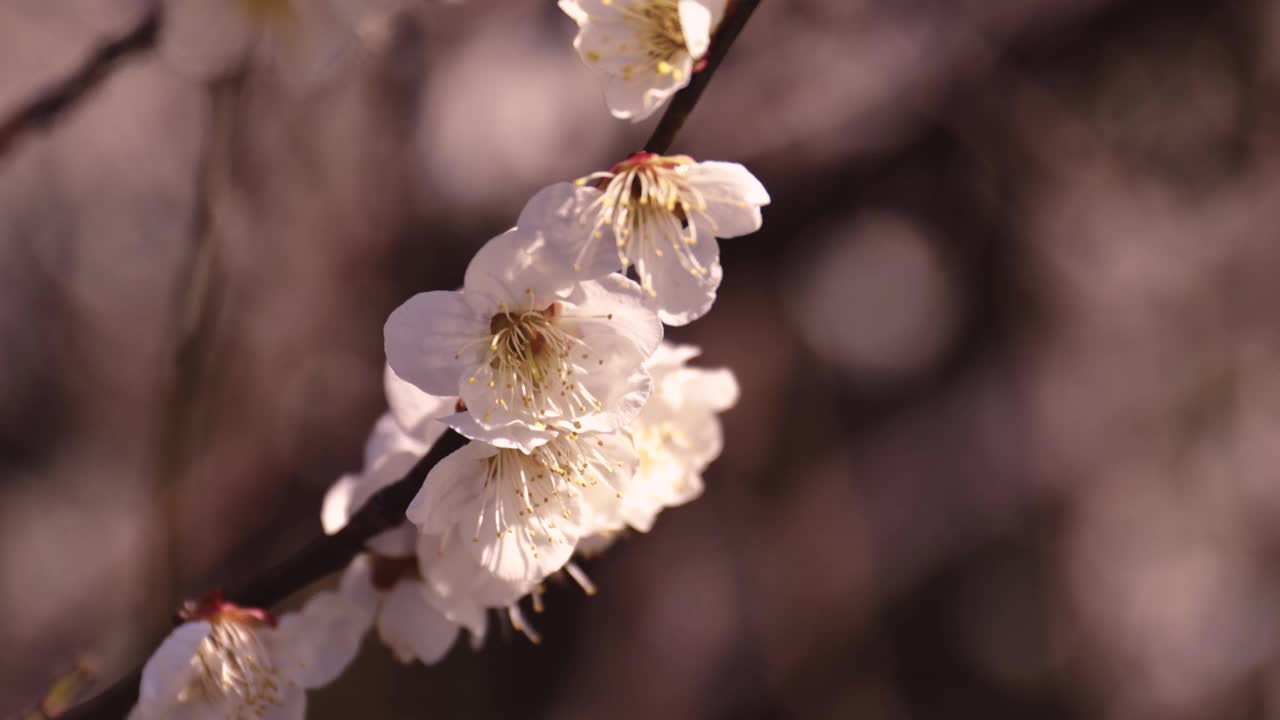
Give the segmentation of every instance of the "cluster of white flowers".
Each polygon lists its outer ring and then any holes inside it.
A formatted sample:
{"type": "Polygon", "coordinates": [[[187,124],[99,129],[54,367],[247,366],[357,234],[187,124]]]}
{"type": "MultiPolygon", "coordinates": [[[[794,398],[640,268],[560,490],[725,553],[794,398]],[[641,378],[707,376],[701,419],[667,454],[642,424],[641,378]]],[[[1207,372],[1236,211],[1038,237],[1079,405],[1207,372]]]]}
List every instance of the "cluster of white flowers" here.
{"type": "MultiPolygon", "coordinates": [[[[663,325],[686,325],[710,310],[722,278],[717,240],[756,231],[769,196],[763,187],[742,165],[636,152],[607,171],[543,188],[525,205],[515,227],[486,242],[468,265],[461,290],[418,293],[394,311],[385,324],[385,388],[389,408],[368,438],[363,470],[340,478],[325,497],[321,521],[327,533],[338,533],[375,493],[402,478],[449,428],[470,441],[431,468],[402,525],[374,537],[346,570],[336,591],[321,593],[277,624],[268,613],[211,600],[192,610],[148,664],[135,717],[302,717],[306,690],[330,682],[350,660],[362,637],[372,629],[401,661],[437,662],[465,628],[476,647],[484,640],[490,610],[503,611],[515,627],[538,640],[519,608],[527,595],[540,610],[542,582],[563,571],[592,594],[594,587],[572,558],[601,550],[626,529],[648,532],[662,510],[688,502],[702,493],[702,474],[724,444],[718,414],[735,404],[739,389],[731,371],[689,367],[699,349],[663,342],[663,325]]],[[[699,0],[562,0],[561,5],[582,27],[575,45],[590,64],[610,73],[607,90],[615,115],[638,119],[684,84],[708,45],[724,4],[699,0]]],[[[275,6],[279,3],[244,1],[241,6],[275,6]]]]}

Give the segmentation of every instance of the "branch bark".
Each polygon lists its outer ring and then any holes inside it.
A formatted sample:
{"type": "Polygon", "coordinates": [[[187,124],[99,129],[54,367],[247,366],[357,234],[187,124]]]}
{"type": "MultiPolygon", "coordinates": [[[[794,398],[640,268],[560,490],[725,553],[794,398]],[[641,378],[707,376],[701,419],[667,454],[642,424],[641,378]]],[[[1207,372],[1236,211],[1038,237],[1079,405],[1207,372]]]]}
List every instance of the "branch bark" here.
{"type": "Polygon", "coordinates": [[[155,47],[162,23],[162,7],[158,3],[143,15],[138,24],[125,34],[97,48],[74,73],[18,110],[6,120],[0,123],[0,157],[4,157],[23,134],[32,129],[48,127],[100,85],[125,59],[155,47]]]}
{"type": "Polygon", "coordinates": [[[711,46],[705,58],[707,64],[699,71],[694,74],[689,84],[676,94],[644,147],[644,151],[662,155],[669,152],[679,131],[699,101],[703,92],[761,0],[732,0],[724,18],[713,36],[711,46]]]}
{"type": "MultiPolygon", "coordinates": [[[[341,570],[362,550],[369,539],[405,521],[405,511],[419,490],[427,474],[440,460],[466,444],[467,439],[449,430],[404,477],[375,494],[350,520],[345,528],[335,535],[318,537],[280,564],[225,595],[231,601],[243,606],[269,608],[309,585],[341,570]]],[[[648,152],[667,154],[680,129],[699,101],[700,97],[760,0],[733,0],[715,36],[704,68],[673,99],[644,148],[648,152]]],[[[142,669],[140,665],[102,693],[64,713],[62,720],[112,719],[125,717],[137,699],[142,669]]],[[[0,134],[0,151],[4,144],[0,134]]]]}

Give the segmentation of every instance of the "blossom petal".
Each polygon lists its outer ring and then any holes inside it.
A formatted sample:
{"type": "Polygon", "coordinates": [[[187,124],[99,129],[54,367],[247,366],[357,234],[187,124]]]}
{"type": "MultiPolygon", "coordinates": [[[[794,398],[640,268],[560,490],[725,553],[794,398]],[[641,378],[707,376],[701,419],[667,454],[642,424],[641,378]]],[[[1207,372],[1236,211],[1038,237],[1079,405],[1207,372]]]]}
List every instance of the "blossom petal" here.
{"type": "Polygon", "coordinates": [[[633,343],[646,358],[656,350],[663,337],[663,325],[650,309],[646,308],[643,291],[638,284],[618,274],[613,274],[599,280],[580,283],[567,300],[575,306],[565,313],[579,323],[582,338],[587,339],[606,335],[623,337],[633,343]]]}
{"type": "Polygon", "coordinates": [[[518,584],[534,584],[563,567],[572,556],[575,545],[571,542],[545,542],[534,548],[518,532],[506,532],[500,537],[489,536],[473,544],[473,554],[482,566],[500,580],[518,584]]]}
{"type": "Polygon", "coordinates": [[[338,593],[356,606],[366,612],[371,616],[376,613],[381,603],[381,592],[373,585],[373,570],[370,556],[366,553],[361,553],[354,558],[343,573],[339,582],[338,593]]]}
{"type": "Polygon", "coordinates": [[[541,239],[548,251],[555,254],[556,262],[573,268],[578,278],[593,279],[624,270],[612,240],[607,237],[594,237],[592,224],[587,221],[587,211],[602,194],[597,188],[562,182],[545,187],[535,194],[526,204],[519,217],[518,228],[541,239]]]}
{"type": "Polygon", "coordinates": [[[352,601],[342,595],[331,592],[321,592],[312,596],[299,611],[282,616],[274,633],[275,639],[276,661],[288,676],[294,678],[303,688],[318,688],[329,684],[341,674],[358,653],[363,639],[373,623],[373,612],[367,603],[352,601]]]}
{"type": "MultiPolygon", "coordinates": [[[[424,579],[421,591],[424,599],[452,622],[467,628],[474,637],[483,637],[486,627],[486,604],[490,597],[482,598],[476,591],[484,580],[491,579],[473,558],[460,541],[458,532],[454,530],[442,537],[429,535],[420,535],[418,547],[419,569],[424,579]]],[[[509,597],[513,600],[523,592],[515,589],[509,597]]],[[[485,587],[486,595],[493,596],[492,587],[485,587]]]]}
{"type": "Polygon", "coordinates": [[[352,512],[352,500],[359,482],[359,476],[348,474],[343,476],[330,487],[325,496],[322,504],[321,517],[322,526],[325,533],[331,535],[336,533],[345,527],[352,512]]]}
{"type": "Polygon", "coordinates": [[[389,365],[384,368],[384,390],[392,416],[403,431],[425,446],[431,445],[444,433],[445,425],[435,421],[452,412],[457,398],[451,396],[443,397],[428,394],[415,385],[404,380],[389,365]]]}
{"type": "Polygon", "coordinates": [[[688,172],[689,182],[701,192],[707,203],[704,219],[701,214],[693,216],[695,222],[704,223],[710,221],[706,226],[698,228],[700,237],[704,231],[719,238],[730,238],[755,232],[763,225],[760,207],[770,203],[770,198],[762,183],[742,165],[728,162],[704,161],[692,165],[688,172]]]}
{"type": "Polygon", "coordinates": [[[516,307],[526,302],[526,290],[530,291],[538,303],[550,304],[558,292],[571,286],[574,279],[570,268],[551,261],[545,250],[545,238],[513,228],[487,241],[473,257],[467,268],[464,278],[464,294],[475,311],[481,314],[486,330],[491,317],[499,311],[499,306],[516,307]]]}
{"type": "Polygon", "coordinates": [[[191,664],[201,643],[212,633],[212,626],[207,622],[198,621],[185,623],[172,631],[159,646],[144,666],[139,693],[140,712],[145,716],[163,716],[147,711],[176,703],[178,696],[187,686],[191,678],[191,664]]]}
{"type": "Polygon", "coordinates": [[[684,80],[678,81],[674,79],[674,74],[663,75],[645,72],[641,78],[606,77],[604,90],[606,103],[613,117],[637,123],[646,120],[658,110],[674,94],[687,85],[693,62],[686,56],[680,67],[684,80]]]}
{"type": "Polygon", "coordinates": [[[425,664],[432,664],[443,658],[453,644],[458,634],[458,626],[451,622],[442,614],[428,604],[422,594],[423,586],[416,580],[400,580],[386,595],[377,622],[379,636],[401,662],[407,663],[416,658],[425,664]]]}
{"type": "Polygon", "coordinates": [[[489,319],[477,316],[459,292],[434,291],[415,295],[391,313],[384,328],[387,363],[399,377],[432,395],[447,396],[458,393],[459,380],[476,351],[468,352],[465,348],[482,337],[488,326],[489,319]]]}
{"type": "Polygon", "coordinates": [[[406,515],[423,533],[442,535],[455,525],[463,515],[463,510],[476,505],[481,499],[484,484],[479,481],[486,459],[496,453],[499,449],[482,443],[474,442],[468,444],[441,460],[428,474],[421,489],[407,509],[406,515]]]}
{"type": "Polygon", "coordinates": [[[306,693],[296,686],[282,688],[279,698],[273,704],[263,707],[260,711],[262,720],[304,720],[306,715],[306,693]]]}
{"type": "Polygon", "coordinates": [[[481,441],[497,447],[518,449],[527,452],[545,443],[555,436],[555,431],[545,426],[541,429],[535,428],[518,419],[514,419],[504,424],[487,427],[481,424],[471,412],[461,412],[442,418],[443,423],[469,439],[481,441]]]}
{"type": "Polygon", "coordinates": [[[718,260],[718,244],[713,237],[707,236],[700,239],[696,253],[702,266],[708,270],[706,275],[697,276],[680,268],[674,263],[667,263],[662,271],[652,273],[651,278],[653,293],[650,303],[663,323],[672,326],[685,325],[705,315],[713,305],[723,276],[723,271],[718,260]]]}
{"type": "Polygon", "coordinates": [[[364,456],[366,471],[381,462],[389,455],[401,454],[418,457],[429,449],[429,444],[406,432],[395,418],[388,412],[379,418],[366,442],[364,456]]]}
{"type": "Polygon", "coordinates": [[[704,0],[680,0],[678,7],[682,34],[689,52],[693,58],[698,59],[704,55],[709,47],[713,28],[712,24],[719,19],[713,16],[712,4],[704,0]]]}

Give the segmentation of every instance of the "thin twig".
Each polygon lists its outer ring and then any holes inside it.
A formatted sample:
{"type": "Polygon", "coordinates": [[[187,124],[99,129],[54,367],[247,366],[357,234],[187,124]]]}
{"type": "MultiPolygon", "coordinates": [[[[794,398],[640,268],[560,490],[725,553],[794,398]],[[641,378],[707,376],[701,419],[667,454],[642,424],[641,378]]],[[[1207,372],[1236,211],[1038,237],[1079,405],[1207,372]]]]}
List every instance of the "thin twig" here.
{"type": "Polygon", "coordinates": [[[146,12],[135,26],[124,35],[97,48],[74,73],[18,110],[10,117],[0,123],[0,157],[5,156],[19,138],[28,130],[48,127],[97,87],[126,59],[155,46],[162,22],[162,12],[159,3],[146,12]]]}
{"type": "Polygon", "coordinates": [[[705,57],[705,66],[693,75],[689,84],[676,94],[644,147],[644,151],[661,155],[669,152],[679,131],[699,101],[700,97],[736,39],[762,0],[733,0],[724,18],[713,36],[710,49],[705,57]]]}
{"type": "MultiPolygon", "coordinates": [[[[375,494],[349,521],[345,528],[335,535],[318,537],[293,556],[234,591],[225,594],[228,599],[242,606],[268,608],[315,582],[340,571],[362,550],[369,539],[404,522],[406,509],[419,490],[428,472],[442,459],[464,445],[468,440],[449,430],[404,477],[375,494]]],[[[676,135],[697,103],[703,91],[760,0],[734,0],[713,41],[706,65],[672,101],[645,147],[646,151],[660,154],[668,152],[676,135]]],[[[60,720],[112,720],[125,717],[136,700],[142,671],[140,666],[97,696],[65,713],[60,720]]]]}

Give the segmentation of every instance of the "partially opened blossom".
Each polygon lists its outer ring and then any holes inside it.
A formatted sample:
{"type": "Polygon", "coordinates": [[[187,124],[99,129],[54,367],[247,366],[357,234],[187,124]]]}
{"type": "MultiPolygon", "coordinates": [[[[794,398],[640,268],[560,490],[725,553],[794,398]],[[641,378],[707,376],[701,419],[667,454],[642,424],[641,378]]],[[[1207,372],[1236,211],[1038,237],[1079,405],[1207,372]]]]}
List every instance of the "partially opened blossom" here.
{"type": "Polygon", "coordinates": [[[651,528],[659,511],[686,503],[698,497],[703,491],[702,472],[722,452],[723,433],[718,414],[732,407],[737,401],[739,390],[734,374],[726,368],[708,369],[687,366],[687,362],[701,353],[697,347],[663,343],[648,363],[654,382],[654,392],[644,409],[627,429],[637,448],[639,460],[635,476],[620,505],[619,517],[629,527],[646,533],[651,528]]]}
{"type": "Polygon", "coordinates": [[[391,313],[385,327],[387,361],[396,375],[432,396],[460,395],[467,410],[445,421],[464,435],[499,446],[531,449],[554,438],[558,428],[570,431],[605,431],[623,428],[639,411],[649,392],[649,379],[642,362],[659,343],[663,331],[657,316],[643,304],[639,285],[617,274],[590,281],[575,281],[568,267],[548,261],[541,239],[513,229],[491,240],[476,254],[466,271],[463,290],[426,292],[416,295],[391,313]]]}
{"type": "Polygon", "coordinates": [[[406,513],[424,534],[457,537],[479,565],[499,580],[527,590],[568,563],[579,538],[593,534],[617,515],[616,506],[627,493],[637,459],[631,439],[623,433],[582,432],[558,435],[529,452],[474,441],[448,456],[433,468],[406,513]]]}
{"type": "Polygon", "coordinates": [[[663,156],[639,152],[605,172],[596,173],[572,183],[559,183],[543,189],[530,200],[520,215],[519,227],[542,238],[558,262],[572,268],[579,278],[590,278],[633,267],[650,304],[667,325],[683,325],[704,315],[714,302],[722,277],[717,238],[729,238],[756,232],[762,225],[761,207],[771,202],[763,185],[741,164],[711,161],[698,162],[687,156],[663,156]]]}
{"type": "MultiPolygon", "coordinates": [[[[429,587],[422,582],[416,556],[393,557],[367,553],[355,557],[341,579],[339,594],[365,609],[380,639],[402,663],[416,660],[428,665],[439,661],[453,645],[459,633],[460,624],[440,609],[433,600],[429,587]]],[[[483,611],[477,605],[475,611],[467,615],[469,629],[478,641],[485,633],[485,617],[483,611]]]]}
{"type": "MultiPolygon", "coordinates": [[[[422,579],[417,552],[419,541],[417,530],[407,521],[368,540],[369,552],[359,555],[348,567],[341,582],[339,594],[365,610],[369,623],[401,662],[435,663],[448,651],[457,636],[460,624],[468,627],[477,639],[484,635],[484,609],[472,600],[469,610],[462,605],[463,599],[436,595],[422,579]]],[[[428,397],[387,370],[384,377],[387,396],[393,410],[379,419],[366,445],[366,466],[363,472],[343,476],[327,493],[322,511],[322,524],[329,535],[340,531],[369,498],[386,486],[399,480],[440,435],[445,426],[434,419],[453,410],[453,399],[428,397]]]]}
{"type": "Polygon", "coordinates": [[[573,45],[586,65],[603,77],[607,104],[614,117],[638,122],[648,117],[680,89],[688,85],[696,64],[707,53],[713,32],[724,14],[725,0],[560,0],[559,7],[580,26],[573,45]]]}
{"type": "Polygon", "coordinates": [[[215,595],[183,611],[184,622],[165,639],[144,667],[137,705],[129,716],[134,720],[223,720],[227,718],[261,718],[265,720],[301,720],[305,715],[306,689],[322,687],[333,681],[354,658],[370,622],[366,610],[336,594],[327,592],[315,595],[299,612],[286,615],[278,621],[267,611],[236,606],[215,595]]]}
{"type": "Polygon", "coordinates": [[[203,78],[213,78],[233,70],[246,60],[256,58],[267,62],[291,84],[305,86],[325,77],[354,46],[360,25],[372,18],[412,6],[416,0],[167,0],[164,31],[161,41],[162,53],[180,68],[203,78]]]}

